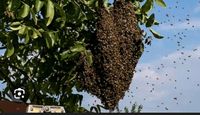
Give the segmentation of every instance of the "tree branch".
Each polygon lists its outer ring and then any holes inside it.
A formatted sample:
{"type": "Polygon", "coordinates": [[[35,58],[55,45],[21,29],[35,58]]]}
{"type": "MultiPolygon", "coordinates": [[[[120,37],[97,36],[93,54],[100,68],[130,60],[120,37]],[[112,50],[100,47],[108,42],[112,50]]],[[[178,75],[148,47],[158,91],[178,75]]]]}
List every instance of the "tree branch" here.
{"type": "Polygon", "coordinates": [[[0,76],[2,76],[5,80],[7,82],[14,88],[15,88],[15,86],[12,81],[7,77],[9,76],[6,76],[0,69],[0,76]]]}

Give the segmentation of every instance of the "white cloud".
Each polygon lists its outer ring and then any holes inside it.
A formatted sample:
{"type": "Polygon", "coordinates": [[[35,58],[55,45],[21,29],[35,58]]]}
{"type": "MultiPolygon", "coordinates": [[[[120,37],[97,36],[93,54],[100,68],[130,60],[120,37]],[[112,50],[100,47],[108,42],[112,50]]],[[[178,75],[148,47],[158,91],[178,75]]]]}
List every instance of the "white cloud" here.
{"type": "Polygon", "coordinates": [[[175,52],[171,54],[166,57],[163,57],[162,60],[174,60],[174,59],[178,60],[180,58],[188,58],[188,56],[191,56],[191,59],[195,59],[199,57],[200,57],[200,47],[196,47],[198,48],[194,48],[193,50],[183,50],[179,52],[175,52]]]}
{"type": "Polygon", "coordinates": [[[133,99],[129,98],[125,98],[126,100],[121,100],[121,105],[126,105],[128,100],[134,100],[138,102],[144,106],[144,111],[166,111],[166,107],[171,111],[199,111],[198,107],[200,102],[196,96],[200,96],[200,88],[196,85],[200,84],[200,79],[198,75],[200,74],[199,68],[200,64],[200,46],[191,50],[186,50],[178,52],[175,52],[169,55],[158,60],[156,60],[150,63],[140,64],[136,68],[143,71],[136,73],[131,85],[131,89],[135,94],[133,99]],[[189,103],[191,99],[194,103],[189,103]],[[139,87],[136,91],[135,87],[139,87]],[[150,91],[154,88],[154,89],[151,93],[150,91]],[[181,52],[185,52],[182,55],[181,52]],[[192,107],[186,107],[190,105],[192,107]],[[149,83],[149,85],[146,84],[149,83]],[[154,84],[154,86],[151,85],[154,84]]]}
{"type": "MultiPolygon", "coordinates": [[[[131,83],[129,92],[130,93],[126,92],[125,97],[120,101],[119,106],[121,110],[126,106],[131,107],[134,102],[141,104],[144,106],[143,112],[149,112],[158,111],[162,112],[167,111],[166,107],[171,111],[177,112],[178,111],[199,111],[198,105],[200,101],[198,98],[200,95],[200,88],[197,87],[197,84],[200,84],[200,79],[198,75],[200,74],[199,68],[200,62],[200,46],[193,49],[176,52],[170,54],[166,57],[161,58],[151,62],[152,63],[139,63],[137,66],[137,71],[134,76],[132,83],[131,83]],[[189,103],[191,99],[193,103],[189,103]],[[182,51],[185,54],[181,54],[182,51]],[[184,64],[180,63],[184,61],[184,64]],[[189,108],[186,106],[191,106],[189,108]]],[[[98,100],[94,97],[85,94],[83,104],[89,108],[87,104],[93,105],[90,103],[100,104],[100,100],[98,100]]]]}

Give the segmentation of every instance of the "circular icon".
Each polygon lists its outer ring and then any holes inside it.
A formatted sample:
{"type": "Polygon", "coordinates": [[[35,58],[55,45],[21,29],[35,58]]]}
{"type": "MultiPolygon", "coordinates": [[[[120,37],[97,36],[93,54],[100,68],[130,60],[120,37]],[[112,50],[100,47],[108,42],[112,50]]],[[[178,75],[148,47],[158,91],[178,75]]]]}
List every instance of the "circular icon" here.
{"type": "Polygon", "coordinates": [[[20,99],[24,98],[25,92],[25,90],[21,88],[18,88],[14,90],[14,98],[16,99],[20,99]]]}

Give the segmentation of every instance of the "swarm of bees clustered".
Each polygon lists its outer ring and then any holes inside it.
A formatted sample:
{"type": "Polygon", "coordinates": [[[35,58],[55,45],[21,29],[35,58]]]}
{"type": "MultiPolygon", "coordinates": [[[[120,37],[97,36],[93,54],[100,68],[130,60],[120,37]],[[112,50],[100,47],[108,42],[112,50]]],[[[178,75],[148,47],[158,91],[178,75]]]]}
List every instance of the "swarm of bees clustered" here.
{"type": "Polygon", "coordinates": [[[137,19],[134,12],[134,7],[131,2],[128,2],[124,0],[118,0],[113,7],[108,10],[103,7],[99,9],[99,20],[97,21],[97,25],[96,38],[92,38],[91,44],[94,44],[89,48],[92,52],[93,56],[93,64],[91,65],[88,64],[84,55],[81,56],[82,66],[80,74],[77,80],[78,80],[82,88],[88,92],[96,96],[100,99],[107,109],[114,110],[115,106],[118,104],[119,100],[123,98],[125,93],[129,88],[130,83],[131,83],[136,65],[143,52],[144,47],[142,42],[142,38],[141,31],[138,25],[137,19]]]}

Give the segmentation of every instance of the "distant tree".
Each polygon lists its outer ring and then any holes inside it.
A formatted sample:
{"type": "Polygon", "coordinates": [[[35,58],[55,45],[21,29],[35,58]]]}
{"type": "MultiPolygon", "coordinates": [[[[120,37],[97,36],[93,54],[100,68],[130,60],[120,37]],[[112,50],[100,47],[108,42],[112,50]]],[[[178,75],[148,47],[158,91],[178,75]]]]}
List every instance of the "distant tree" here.
{"type": "MultiPolygon", "coordinates": [[[[108,3],[108,0],[99,0],[99,5],[97,0],[0,0],[0,50],[5,51],[5,53],[0,56],[0,80],[7,86],[0,93],[2,99],[9,99],[10,95],[9,92],[13,92],[16,88],[20,87],[24,88],[26,92],[25,96],[22,100],[24,103],[29,101],[34,104],[39,104],[62,105],[65,107],[68,112],[83,112],[86,110],[81,105],[83,97],[82,95],[72,93],[73,88],[82,89],[78,85],[78,81],[75,79],[79,76],[80,56],[84,55],[86,60],[89,64],[93,64],[93,54],[89,48],[91,38],[95,38],[97,29],[98,14],[97,12],[100,7],[100,3],[101,1],[108,11],[113,7],[113,4],[108,3]]],[[[126,0],[126,2],[131,2],[135,9],[136,16],[139,23],[138,25],[145,25],[152,33],[154,37],[159,39],[163,37],[149,27],[160,24],[155,19],[155,14],[148,15],[148,12],[153,8],[154,2],[161,6],[166,7],[165,3],[161,0],[126,0]]],[[[144,39],[148,38],[144,34],[144,39]]],[[[148,39],[143,42],[147,43],[148,39]]]]}
{"type": "MultiPolygon", "coordinates": [[[[117,105],[114,112],[117,113],[140,113],[143,108],[143,106],[141,105],[137,105],[136,101],[132,106],[130,110],[129,110],[127,106],[123,108],[125,109],[122,110],[121,111],[117,105]]],[[[104,106],[98,104],[96,106],[92,106],[90,109],[90,112],[101,113],[102,113],[102,109],[105,109],[104,106]]],[[[112,112],[111,110],[110,112],[112,112]]]]}
{"type": "Polygon", "coordinates": [[[131,110],[129,111],[127,107],[124,108],[124,112],[127,113],[140,113],[143,108],[143,106],[141,105],[137,105],[135,102],[132,106],[131,110]]]}

